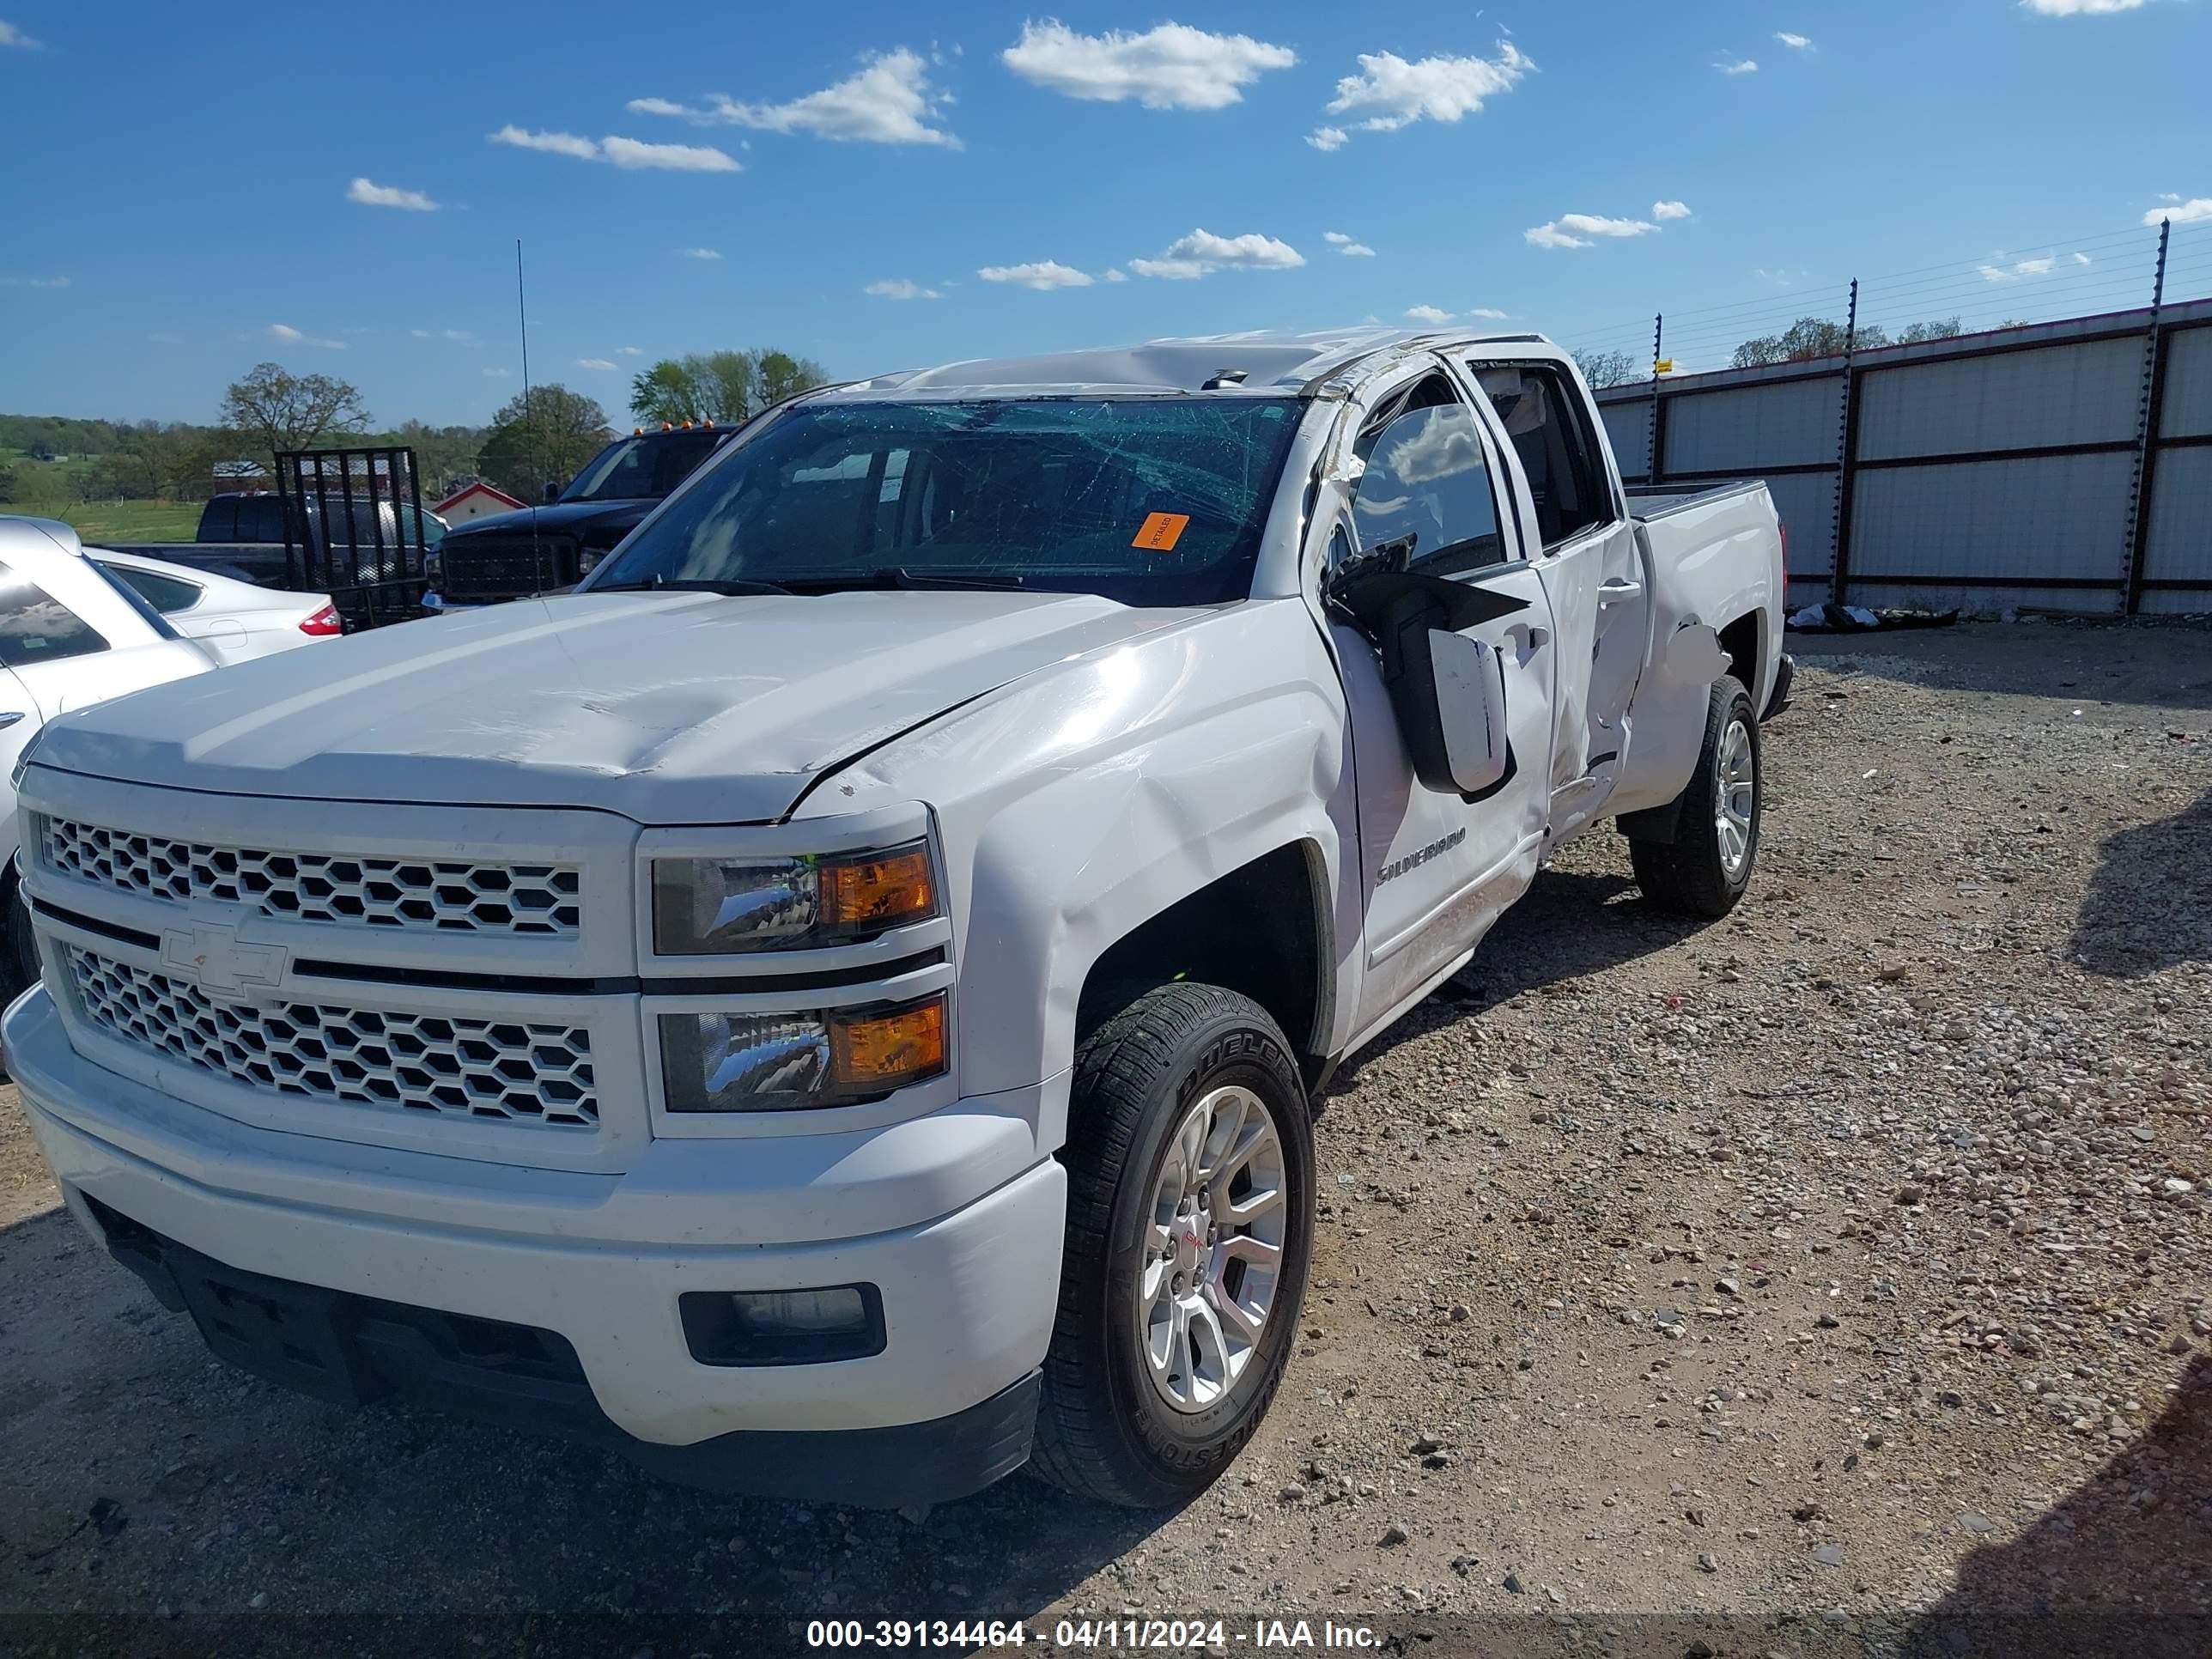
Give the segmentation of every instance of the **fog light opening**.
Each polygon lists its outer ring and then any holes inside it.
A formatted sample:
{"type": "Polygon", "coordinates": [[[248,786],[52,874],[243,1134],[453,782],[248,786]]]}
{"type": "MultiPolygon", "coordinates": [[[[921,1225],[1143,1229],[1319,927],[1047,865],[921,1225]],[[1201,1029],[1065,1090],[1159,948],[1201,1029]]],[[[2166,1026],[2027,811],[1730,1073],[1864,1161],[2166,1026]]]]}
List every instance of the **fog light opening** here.
{"type": "Polygon", "coordinates": [[[685,1292],[679,1297],[679,1312],[690,1352],[698,1363],[722,1366],[758,1366],[825,1363],[871,1357],[884,1351],[886,1342],[880,1292],[874,1284],[860,1284],[817,1289],[736,1292],[685,1292]]]}

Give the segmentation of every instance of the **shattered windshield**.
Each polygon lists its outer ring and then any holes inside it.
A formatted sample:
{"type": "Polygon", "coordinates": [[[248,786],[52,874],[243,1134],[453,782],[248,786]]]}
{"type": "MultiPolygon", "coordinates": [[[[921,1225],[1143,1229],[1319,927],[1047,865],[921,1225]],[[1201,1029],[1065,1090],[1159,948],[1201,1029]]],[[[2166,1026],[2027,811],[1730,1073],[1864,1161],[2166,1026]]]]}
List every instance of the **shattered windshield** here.
{"type": "Polygon", "coordinates": [[[1095,592],[1137,606],[1215,603],[1247,596],[1266,516],[1302,408],[1295,399],[1168,398],[830,404],[796,409],[732,448],[594,576],[586,590],[653,586],[772,586],[802,592],[852,586],[966,586],[1095,592]]]}

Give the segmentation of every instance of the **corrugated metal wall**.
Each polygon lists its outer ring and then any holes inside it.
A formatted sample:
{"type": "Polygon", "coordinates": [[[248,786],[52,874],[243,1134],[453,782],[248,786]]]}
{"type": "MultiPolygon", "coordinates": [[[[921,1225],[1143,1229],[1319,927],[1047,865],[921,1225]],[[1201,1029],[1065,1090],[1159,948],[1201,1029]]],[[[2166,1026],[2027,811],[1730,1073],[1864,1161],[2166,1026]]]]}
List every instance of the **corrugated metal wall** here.
{"type": "MultiPolygon", "coordinates": [[[[1764,476],[1790,530],[1793,602],[1828,598],[1838,566],[1835,531],[1844,529],[1843,596],[1856,603],[1998,609],[2016,605],[2092,613],[2212,611],[2212,301],[2197,301],[2160,313],[2154,355],[2148,311],[2075,319],[1863,353],[1847,368],[1841,358],[1667,380],[1659,388],[1660,478],[1669,483],[1764,476]],[[2140,465],[2147,493],[2134,512],[2140,465]]],[[[1624,475],[1645,480],[1654,404],[1649,382],[1601,391],[1598,402],[1624,475]]]]}
{"type": "Polygon", "coordinates": [[[2160,418],[2153,455],[2140,609],[2147,612],[2171,614],[2212,609],[2205,590],[2212,586],[2212,325],[2179,328],[2167,336],[2159,391],[2160,418]],[[2165,581],[2200,584],[2203,586],[2163,587],[2165,581]]]}

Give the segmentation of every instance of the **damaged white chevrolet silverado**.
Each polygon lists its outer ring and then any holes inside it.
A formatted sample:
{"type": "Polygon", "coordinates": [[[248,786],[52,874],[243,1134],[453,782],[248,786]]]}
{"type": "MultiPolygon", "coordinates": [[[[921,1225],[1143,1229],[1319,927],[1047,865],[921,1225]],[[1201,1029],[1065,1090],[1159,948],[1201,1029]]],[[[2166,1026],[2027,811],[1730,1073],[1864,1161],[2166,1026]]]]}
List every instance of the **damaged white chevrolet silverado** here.
{"type": "Polygon", "coordinates": [[[229,1361],[334,1401],[395,1395],[596,1438],[672,1477],[731,1490],[902,1505],[963,1495],[1023,1464],[1101,1499],[1169,1504],[1212,1480],[1256,1428],[1291,1355],[1315,1233],[1314,1104],[1331,1073],[1455,971],[1561,842],[1613,818],[1650,899],[1714,916],[1744,890],[1759,838],[1761,716],[1785,694],[1780,528],[1763,484],[1632,499],[1569,358],[1538,337],[1364,333],[1212,338],[892,375],[805,396],[750,428],[668,499],[575,593],[371,633],[102,705],[46,726],[21,773],[24,873],[46,981],[6,1013],[6,1056],[70,1212],[229,1361]]]}

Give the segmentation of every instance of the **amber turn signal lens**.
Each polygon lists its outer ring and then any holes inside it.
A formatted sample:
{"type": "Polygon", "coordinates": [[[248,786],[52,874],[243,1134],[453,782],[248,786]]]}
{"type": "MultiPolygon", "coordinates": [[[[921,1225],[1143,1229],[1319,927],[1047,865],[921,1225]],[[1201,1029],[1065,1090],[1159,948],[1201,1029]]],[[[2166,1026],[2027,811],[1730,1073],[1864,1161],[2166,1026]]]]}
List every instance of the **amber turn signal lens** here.
{"type": "Polygon", "coordinates": [[[848,930],[883,927],[928,915],[937,908],[927,848],[917,846],[890,854],[842,861],[825,861],[818,871],[822,921],[828,925],[848,930]]]}
{"type": "Polygon", "coordinates": [[[884,1012],[852,1017],[832,1015],[830,1027],[832,1086],[842,1091],[885,1091],[939,1074],[946,1067],[945,997],[940,993],[925,1000],[884,1012]]]}

